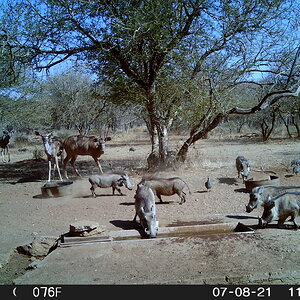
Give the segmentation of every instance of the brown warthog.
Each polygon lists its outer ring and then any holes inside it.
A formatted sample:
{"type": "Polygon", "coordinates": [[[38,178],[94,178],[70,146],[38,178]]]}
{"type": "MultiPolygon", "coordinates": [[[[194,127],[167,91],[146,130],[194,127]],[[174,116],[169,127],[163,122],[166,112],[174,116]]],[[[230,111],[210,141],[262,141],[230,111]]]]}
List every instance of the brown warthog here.
{"type": "Polygon", "coordinates": [[[186,202],[186,192],[183,191],[186,187],[189,192],[189,194],[191,194],[190,190],[186,182],[181,179],[182,178],[176,177],[174,177],[170,178],[146,178],[148,179],[143,178],[141,182],[150,187],[157,196],[161,203],[162,202],[161,195],[168,196],[170,196],[176,194],[180,197],[181,200],[179,204],[186,202]]]}

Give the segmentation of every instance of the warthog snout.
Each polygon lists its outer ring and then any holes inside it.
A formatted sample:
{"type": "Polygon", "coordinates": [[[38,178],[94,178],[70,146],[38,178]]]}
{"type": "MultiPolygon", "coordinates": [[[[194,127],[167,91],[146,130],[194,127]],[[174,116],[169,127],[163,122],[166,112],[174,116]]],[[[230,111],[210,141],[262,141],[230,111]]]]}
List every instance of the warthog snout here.
{"type": "Polygon", "coordinates": [[[245,205],[246,209],[246,212],[249,213],[255,208],[251,207],[248,203],[248,205],[245,205]]]}

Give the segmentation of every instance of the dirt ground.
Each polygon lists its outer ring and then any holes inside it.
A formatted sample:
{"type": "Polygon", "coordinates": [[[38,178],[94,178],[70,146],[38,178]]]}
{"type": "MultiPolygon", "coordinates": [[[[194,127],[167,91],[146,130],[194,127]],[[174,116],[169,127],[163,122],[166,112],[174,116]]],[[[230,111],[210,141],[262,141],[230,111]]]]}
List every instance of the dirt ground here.
{"type": "MultiPolygon", "coordinates": [[[[135,188],[131,191],[121,188],[125,196],[111,195],[111,189],[96,189],[97,198],[92,198],[88,179],[89,175],[98,173],[91,157],[80,157],[76,163],[82,175],[80,179],[75,178],[72,169],[67,169],[74,182],[73,195],[56,198],[41,198],[41,187],[46,181],[48,174],[48,166],[46,160],[32,160],[32,148],[26,146],[25,150],[18,147],[11,148],[11,163],[0,163],[0,221],[1,230],[0,253],[0,284],[11,284],[13,279],[16,284],[177,284],[271,283],[300,284],[300,240],[299,231],[290,228],[278,230],[273,224],[264,230],[258,229],[252,234],[240,234],[162,238],[146,240],[57,248],[42,261],[35,270],[25,271],[24,264],[30,263],[33,259],[16,256],[14,249],[18,246],[31,243],[35,236],[50,236],[57,237],[69,231],[69,225],[75,221],[88,220],[97,222],[108,232],[116,230],[128,230],[134,228],[131,221],[134,216],[134,198],[135,188]]],[[[293,175],[290,165],[291,160],[300,157],[300,141],[277,139],[263,143],[257,140],[245,138],[222,140],[210,138],[197,143],[189,152],[189,159],[181,169],[162,172],[158,175],[165,177],[179,176],[187,182],[191,191],[186,203],[179,205],[179,196],[163,197],[164,203],[157,203],[157,216],[161,227],[182,225],[195,223],[199,224],[225,222],[241,222],[247,225],[257,225],[257,217],[263,212],[261,207],[248,214],[244,211],[248,202],[249,196],[241,179],[236,179],[235,158],[242,154],[250,160],[254,174],[260,174],[264,171],[276,172],[282,185],[300,186],[300,176],[293,175]],[[213,189],[207,193],[204,184],[208,175],[213,183],[213,189]]],[[[146,173],[146,157],[151,149],[147,138],[108,142],[106,153],[102,157],[103,171],[120,170],[128,172],[134,187],[146,173]],[[129,151],[129,147],[134,147],[135,151],[129,151]]],[[[172,137],[170,146],[175,148],[182,143],[180,137],[172,137]]]]}

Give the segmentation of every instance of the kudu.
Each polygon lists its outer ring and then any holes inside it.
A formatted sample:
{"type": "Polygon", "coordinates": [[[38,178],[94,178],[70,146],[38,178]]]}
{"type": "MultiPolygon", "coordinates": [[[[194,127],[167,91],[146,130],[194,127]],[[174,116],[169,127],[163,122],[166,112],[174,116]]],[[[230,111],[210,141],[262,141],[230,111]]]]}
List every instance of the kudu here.
{"type": "Polygon", "coordinates": [[[111,137],[104,138],[99,138],[95,136],[88,136],[76,135],[74,136],[70,136],[65,139],[63,143],[63,146],[66,153],[66,156],[63,162],[64,174],[67,179],[68,177],[66,167],[69,160],[71,165],[73,168],[77,176],[81,176],[75,166],[75,161],[78,155],[87,155],[92,156],[101,174],[103,173],[99,160],[99,158],[105,151],[105,142],[111,140],[111,137]]]}
{"type": "Polygon", "coordinates": [[[49,169],[48,178],[48,182],[52,181],[51,180],[51,178],[52,160],[54,160],[54,172],[56,166],[57,168],[60,180],[63,181],[62,178],[58,162],[58,156],[62,155],[63,149],[63,144],[61,138],[57,136],[53,136],[52,133],[44,134],[40,134],[40,132],[36,131],[35,130],[35,134],[42,137],[43,144],[44,146],[44,150],[47,156],[49,169]]]}
{"type": "Polygon", "coordinates": [[[8,158],[8,162],[10,162],[10,156],[9,149],[8,145],[11,137],[13,135],[14,131],[13,130],[11,131],[3,131],[3,135],[1,136],[0,137],[0,145],[2,157],[2,162],[6,162],[5,157],[6,154],[8,158]]]}

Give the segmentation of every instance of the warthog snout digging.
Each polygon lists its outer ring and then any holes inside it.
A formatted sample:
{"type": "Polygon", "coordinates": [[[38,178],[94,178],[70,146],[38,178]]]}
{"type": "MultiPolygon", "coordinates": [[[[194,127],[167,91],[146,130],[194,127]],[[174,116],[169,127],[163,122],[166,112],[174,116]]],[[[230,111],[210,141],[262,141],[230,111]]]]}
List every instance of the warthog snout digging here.
{"type": "Polygon", "coordinates": [[[141,183],[142,183],[150,187],[157,196],[161,203],[163,202],[161,198],[161,195],[167,196],[171,196],[172,195],[177,194],[181,200],[179,204],[186,202],[186,192],[184,191],[185,187],[188,191],[190,195],[191,193],[187,184],[187,183],[180,178],[178,177],[174,177],[172,178],[156,178],[142,179],[141,183]]]}
{"type": "Polygon", "coordinates": [[[121,191],[120,187],[125,186],[127,189],[132,190],[132,185],[129,178],[128,174],[124,173],[125,174],[115,174],[113,173],[111,174],[92,175],[92,176],[88,178],[91,185],[90,191],[91,190],[93,197],[96,197],[95,190],[97,187],[104,188],[112,187],[112,194],[114,195],[116,189],[118,191],[120,195],[124,195],[121,191]]]}
{"type": "Polygon", "coordinates": [[[241,174],[244,183],[246,177],[246,179],[247,179],[250,173],[250,161],[243,156],[238,156],[236,159],[236,168],[238,173],[238,177],[239,179],[241,174]]]}
{"type": "Polygon", "coordinates": [[[147,186],[142,183],[138,184],[136,193],[134,197],[135,199],[135,210],[136,212],[134,217],[133,222],[136,222],[136,217],[139,215],[140,223],[146,234],[151,237],[156,237],[158,230],[158,221],[156,215],[155,197],[153,192],[151,188],[147,186]]]}
{"type": "Polygon", "coordinates": [[[294,192],[287,192],[273,198],[269,197],[268,202],[264,203],[264,211],[262,216],[259,220],[259,228],[265,228],[267,224],[277,219],[278,219],[278,225],[277,223],[278,228],[283,228],[283,225],[286,219],[290,216],[296,230],[298,227],[297,223],[295,222],[295,218],[299,215],[300,209],[300,193],[294,192]]]}

